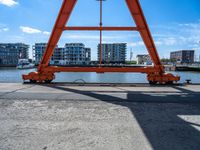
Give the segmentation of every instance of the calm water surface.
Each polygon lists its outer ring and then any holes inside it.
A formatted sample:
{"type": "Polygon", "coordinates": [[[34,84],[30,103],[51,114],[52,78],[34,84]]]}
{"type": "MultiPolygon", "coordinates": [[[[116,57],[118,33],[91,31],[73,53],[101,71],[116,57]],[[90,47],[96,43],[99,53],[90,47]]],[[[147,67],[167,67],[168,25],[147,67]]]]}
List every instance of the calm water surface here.
{"type": "MultiPolygon", "coordinates": [[[[146,74],[136,73],[107,73],[103,74],[89,73],[57,73],[55,82],[73,82],[77,80],[83,80],[86,82],[108,83],[147,83],[146,76],[146,74]]],[[[22,74],[26,74],[30,72],[35,70],[36,69],[18,70],[14,68],[0,68],[0,82],[9,83],[21,83],[22,81],[21,76],[22,74]]],[[[172,72],[173,74],[177,74],[181,76],[181,80],[180,83],[182,83],[187,79],[191,79],[193,83],[200,83],[200,72],[172,72]]]]}

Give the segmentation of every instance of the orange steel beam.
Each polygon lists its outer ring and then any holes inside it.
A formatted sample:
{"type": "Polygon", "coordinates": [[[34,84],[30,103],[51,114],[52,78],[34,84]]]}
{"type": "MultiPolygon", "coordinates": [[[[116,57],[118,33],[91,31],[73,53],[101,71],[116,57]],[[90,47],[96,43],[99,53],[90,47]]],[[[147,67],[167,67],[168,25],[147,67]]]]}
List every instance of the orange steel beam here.
{"type": "Polygon", "coordinates": [[[107,31],[138,31],[140,30],[136,27],[73,27],[67,26],[69,27],[64,27],[63,30],[73,31],[75,30],[79,31],[77,30],[84,31],[100,31],[98,30],[107,31]]]}
{"type": "Polygon", "coordinates": [[[154,41],[151,35],[151,33],[148,26],[146,19],[143,13],[142,9],[140,5],[139,0],[126,0],[127,5],[131,13],[133,19],[134,19],[136,26],[140,29],[139,31],[141,36],[148,51],[155,65],[160,66],[160,73],[162,73],[164,72],[164,68],[163,68],[158,54],[157,51],[154,41]]]}
{"type": "Polygon", "coordinates": [[[153,67],[102,67],[104,66],[100,67],[62,67],[50,66],[45,68],[44,67],[44,71],[49,72],[95,72],[99,73],[114,72],[125,72],[123,73],[133,72],[150,73],[152,73],[156,71],[156,70],[159,71],[159,70],[153,67]]]}
{"type": "Polygon", "coordinates": [[[42,71],[42,68],[47,67],[49,64],[51,58],[58,42],[62,34],[63,30],[63,29],[68,21],[74,7],[77,1],[78,0],[64,0],[61,8],[57,19],[52,32],[49,40],[48,43],[46,50],[44,54],[41,62],[38,68],[38,72],[42,71]]]}

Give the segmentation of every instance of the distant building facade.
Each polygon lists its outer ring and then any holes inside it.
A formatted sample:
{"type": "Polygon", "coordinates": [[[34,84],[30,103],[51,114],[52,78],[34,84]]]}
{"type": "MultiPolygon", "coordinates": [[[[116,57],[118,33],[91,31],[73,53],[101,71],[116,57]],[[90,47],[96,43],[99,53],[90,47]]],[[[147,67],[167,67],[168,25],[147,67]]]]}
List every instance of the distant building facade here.
{"type": "MultiPolygon", "coordinates": [[[[55,65],[78,65],[89,64],[91,60],[91,49],[89,48],[85,48],[85,45],[81,43],[67,43],[66,42],[65,47],[56,47],[54,51],[53,55],[51,59],[50,64],[55,65]]],[[[36,65],[38,65],[40,62],[46,49],[47,43],[36,43],[33,47],[33,52],[35,60],[36,65]]]]}
{"type": "Polygon", "coordinates": [[[181,64],[186,63],[194,63],[194,57],[195,51],[193,50],[182,50],[178,51],[172,52],[170,54],[170,59],[173,60],[174,60],[178,63],[183,63],[181,64]]]}
{"type": "Polygon", "coordinates": [[[64,48],[56,47],[58,48],[55,48],[53,55],[51,59],[51,60],[50,64],[57,65],[63,65],[64,63],[63,58],[63,54],[64,48]]]}
{"type": "Polygon", "coordinates": [[[91,59],[91,50],[90,48],[86,48],[84,44],[82,43],[66,43],[64,49],[63,54],[64,60],[66,65],[81,65],[86,64],[86,65],[90,63],[91,59]]]}
{"type": "MultiPolygon", "coordinates": [[[[39,65],[39,64],[41,61],[43,57],[43,55],[46,49],[47,45],[47,43],[34,43],[36,44],[32,47],[33,51],[33,56],[35,59],[35,64],[38,65],[39,65]]],[[[54,60],[56,63],[60,63],[58,61],[62,59],[62,51],[61,53],[60,48],[56,47],[54,51],[53,56],[52,56],[50,64],[54,64],[54,60]]]]}
{"type": "Polygon", "coordinates": [[[37,66],[40,62],[42,58],[47,45],[47,43],[35,43],[35,46],[34,44],[32,48],[33,50],[33,56],[35,59],[35,63],[37,66]]]}
{"type": "Polygon", "coordinates": [[[152,61],[150,55],[146,54],[141,54],[143,55],[138,55],[136,56],[137,60],[137,64],[142,65],[152,65],[152,61]]]}
{"type": "Polygon", "coordinates": [[[89,64],[91,61],[91,48],[85,48],[85,60],[86,64],[89,64]]]}
{"type": "Polygon", "coordinates": [[[16,66],[18,64],[18,60],[21,59],[28,59],[29,57],[29,45],[27,45],[23,43],[0,43],[0,66],[16,66]]]}
{"type": "MultiPolygon", "coordinates": [[[[105,63],[121,63],[125,64],[126,59],[126,55],[127,45],[126,43],[118,43],[108,44],[104,43],[106,44],[102,44],[102,62],[105,63]]],[[[100,62],[100,43],[98,46],[98,59],[100,62]]]]}

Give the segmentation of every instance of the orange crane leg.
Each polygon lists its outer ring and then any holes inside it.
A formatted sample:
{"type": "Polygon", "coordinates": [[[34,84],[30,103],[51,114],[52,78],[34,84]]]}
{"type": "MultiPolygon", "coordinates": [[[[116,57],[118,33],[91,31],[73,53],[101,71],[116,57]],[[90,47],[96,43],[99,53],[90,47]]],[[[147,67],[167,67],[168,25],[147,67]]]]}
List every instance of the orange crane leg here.
{"type": "Polygon", "coordinates": [[[68,21],[74,7],[77,1],[78,0],[64,0],[58,16],[52,32],[46,49],[44,55],[40,64],[38,68],[37,72],[32,72],[27,75],[23,75],[22,78],[25,80],[29,80],[32,82],[46,82],[48,83],[55,79],[55,72],[95,72],[99,73],[112,72],[139,72],[147,74],[147,79],[150,83],[154,84],[159,83],[159,84],[176,82],[180,80],[180,77],[165,73],[163,64],[162,65],[153,39],[147,23],[141,7],[139,0],[125,0],[126,3],[129,9],[133,19],[135,21],[136,27],[101,27],[103,26],[97,27],[67,27],[66,25],[68,21]],[[138,31],[140,34],[149,53],[154,64],[154,67],[105,67],[101,66],[97,67],[63,67],[49,66],[49,63],[52,56],[55,48],[64,30],[69,30],[92,31],[138,31]]]}

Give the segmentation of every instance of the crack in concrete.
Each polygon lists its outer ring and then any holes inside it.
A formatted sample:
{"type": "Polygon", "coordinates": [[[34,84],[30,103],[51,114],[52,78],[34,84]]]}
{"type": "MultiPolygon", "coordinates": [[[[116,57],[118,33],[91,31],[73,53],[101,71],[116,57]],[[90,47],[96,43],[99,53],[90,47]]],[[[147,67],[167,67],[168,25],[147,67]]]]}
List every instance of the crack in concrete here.
{"type": "Polygon", "coordinates": [[[2,97],[7,95],[10,94],[17,92],[21,90],[28,89],[34,87],[36,85],[30,85],[32,86],[20,88],[9,92],[6,92],[0,95],[0,99],[2,99],[2,97]]]}

